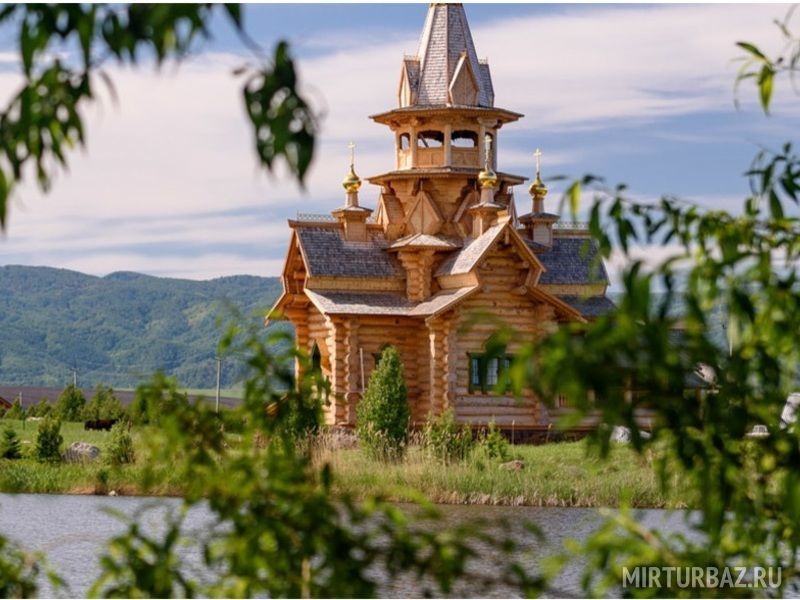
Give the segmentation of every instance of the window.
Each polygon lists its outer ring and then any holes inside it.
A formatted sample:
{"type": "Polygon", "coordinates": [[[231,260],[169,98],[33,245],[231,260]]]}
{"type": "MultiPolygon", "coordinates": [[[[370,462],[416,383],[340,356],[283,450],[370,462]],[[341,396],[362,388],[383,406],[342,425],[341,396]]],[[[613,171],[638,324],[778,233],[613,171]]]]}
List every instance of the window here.
{"type": "Polygon", "coordinates": [[[418,148],[438,148],[443,146],[444,138],[444,132],[432,130],[418,132],[417,143],[418,148]]]}
{"type": "Polygon", "coordinates": [[[399,147],[401,150],[405,150],[409,149],[410,145],[410,135],[407,133],[402,133],[399,137],[399,147]]]}
{"type": "Polygon", "coordinates": [[[321,353],[318,346],[315,341],[312,351],[311,356],[311,363],[312,371],[317,372],[321,372],[321,353]]]}
{"type": "Polygon", "coordinates": [[[451,140],[453,147],[462,148],[476,148],[478,144],[478,135],[476,132],[467,130],[457,130],[452,133],[451,140]]]}
{"type": "Polygon", "coordinates": [[[513,356],[509,355],[495,356],[490,357],[483,353],[469,353],[469,391],[485,393],[495,391],[494,389],[501,380],[504,373],[511,365],[513,361],[513,356]]]}

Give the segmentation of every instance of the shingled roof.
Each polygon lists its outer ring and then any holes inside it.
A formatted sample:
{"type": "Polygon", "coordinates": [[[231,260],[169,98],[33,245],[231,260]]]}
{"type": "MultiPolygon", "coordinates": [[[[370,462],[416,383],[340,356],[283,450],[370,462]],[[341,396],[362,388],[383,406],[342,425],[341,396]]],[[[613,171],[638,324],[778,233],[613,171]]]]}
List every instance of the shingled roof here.
{"type": "Polygon", "coordinates": [[[584,316],[590,319],[601,316],[617,308],[615,304],[609,297],[599,295],[591,296],[560,295],[556,296],[577,310],[584,316]]]}
{"type": "Polygon", "coordinates": [[[599,255],[599,248],[595,240],[587,237],[553,237],[553,247],[546,251],[541,251],[539,245],[528,244],[536,251],[536,255],[547,270],[540,277],[539,284],[586,284],[597,283],[608,284],[608,276],[604,265],[599,255]]]}
{"type": "Polygon", "coordinates": [[[361,278],[389,278],[404,277],[405,273],[396,257],[385,250],[388,245],[382,231],[369,230],[367,242],[354,242],[345,240],[339,227],[296,226],[296,230],[301,250],[311,276],[331,276],[361,278]]]}
{"type": "Polygon", "coordinates": [[[404,65],[416,100],[415,104],[422,106],[434,106],[447,104],[449,100],[448,92],[460,57],[464,54],[476,79],[478,86],[478,106],[493,107],[494,99],[493,89],[488,64],[478,60],[463,4],[430,4],[416,57],[406,58],[404,65]]]}
{"type": "Polygon", "coordinates": [[[305,294],[320,311],[326,314],[355,315],[405,316],[410,317],[427,317],[439,313],[477,291],[478,286],[473,286],[441,291],[428,299],[421,302],[415,302],[408,300],[404,294],[377,292],[334,292],[311,290],[306,289],[305,294]]]}

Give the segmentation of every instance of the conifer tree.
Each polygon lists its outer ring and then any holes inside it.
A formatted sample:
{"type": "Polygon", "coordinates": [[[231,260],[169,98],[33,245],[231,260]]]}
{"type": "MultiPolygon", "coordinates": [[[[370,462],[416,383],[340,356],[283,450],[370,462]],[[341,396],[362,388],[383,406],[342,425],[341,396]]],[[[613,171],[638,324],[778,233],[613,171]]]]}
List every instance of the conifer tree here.
{"type": "Polygon", "coordinates": [[[402,456],[405,446],[410,415],[403,369],[399,354],[394,347],[389,346],[383,352],[378,365],[371,377],[363,398],[357,408],[357,417],[356,426],[361,444],[371,456],[384,460],[395,460],[402,456]]]}

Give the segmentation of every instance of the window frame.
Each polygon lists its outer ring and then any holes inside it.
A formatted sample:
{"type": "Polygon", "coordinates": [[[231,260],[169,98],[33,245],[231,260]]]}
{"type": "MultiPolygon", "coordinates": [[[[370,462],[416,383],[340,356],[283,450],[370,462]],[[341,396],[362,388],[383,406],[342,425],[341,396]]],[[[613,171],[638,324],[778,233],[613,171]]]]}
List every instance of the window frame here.
{"type": "Polygon", "coordinates": [[[508,389],[498,390],[497,386],[506,370],[509,369],[514,359],[514,355],[508,354],[494,355],[490,356],[485,352],[468,352],[468,389],[469,393],[493,394],[503,394],[508,389]],[[488,369],[490,361],[495,359],[498,361],[497,376],[497,383],[493,384],[488,384],[489,374],[488,369]],[[475,373],[474,362],[477,361],[478,367],[478,384],[473,381],[475,373]]]}

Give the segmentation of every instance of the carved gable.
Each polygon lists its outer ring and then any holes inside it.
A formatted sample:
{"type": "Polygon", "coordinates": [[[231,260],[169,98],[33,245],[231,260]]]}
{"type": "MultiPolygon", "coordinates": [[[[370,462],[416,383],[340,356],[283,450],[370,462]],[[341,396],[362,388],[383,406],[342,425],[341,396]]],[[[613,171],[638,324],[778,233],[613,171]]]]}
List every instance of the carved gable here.
{"type": "Polygon", "coordinates": [[[436,234],[440,231],[445,220],[435,203],[427,192],[421,190],[417,195],[410,209],[406,218],[406,235],[421,233],[432,235],[436,234]]]}
{"type": "Polygon", "coordinates": [[[449,96],[451,104],[462,105],[474,105],[478,103],[478,95],[479,91],[478,82],[473,72],[468,59],[466,53],[462,53],[457,64],[449,89],[449,96]]]}

